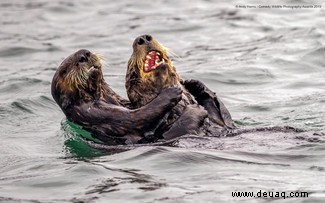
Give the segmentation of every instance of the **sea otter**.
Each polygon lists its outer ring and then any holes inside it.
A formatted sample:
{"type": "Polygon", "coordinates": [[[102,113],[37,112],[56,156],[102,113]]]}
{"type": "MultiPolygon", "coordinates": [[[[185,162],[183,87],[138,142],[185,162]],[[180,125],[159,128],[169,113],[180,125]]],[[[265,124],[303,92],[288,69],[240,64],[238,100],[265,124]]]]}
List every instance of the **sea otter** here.
{"type": "Polygon", "coordinates": [[[129,99],[133,106],[138,107],[144,106],[153,100],[163,88],[172,87],[178,87],[183,90],[182,99],[173,109],[168,119],[168,123],[171,127],[177,119],[183,117],[183,120],[191,120],[198,111],[192,110],[192,115],[182,116],[183,113],[189,106],[193,108],[193,105],[198,104],[204,107],[208,114],[209,119],[218,126],[229,129],[236,128],[229,112],[225,106],[217,96],[201,82],[196,80],[190,80],[182,82],[167,54],[167,49],[163,46],[155,39],[149,35],[143,35],[135,38],[133,45],[133,52],[128,62],[126,77],[126,88],[129,99]],[[193,95],[196,101],[193,100],[191,94],[193,95]]]}
{"type": "Polygon", "coordinates": [[[102,70],[102,65],[98,56],[83,48],[71,55],[63,61],[56,71],[52,81],[51,88],[52,96],[64,113],[69,121],[73,122],[82,126],[96,138],[110,145],[145,143],[155,141],[152,138],[156,132],[157,126],[164,122],[165,115],[181,100],[182,92],[179,88],[164,88],[147,104],[133,110],[128,109],[130,102],[124,99],[114,92],[104,80],[102,70]]]}

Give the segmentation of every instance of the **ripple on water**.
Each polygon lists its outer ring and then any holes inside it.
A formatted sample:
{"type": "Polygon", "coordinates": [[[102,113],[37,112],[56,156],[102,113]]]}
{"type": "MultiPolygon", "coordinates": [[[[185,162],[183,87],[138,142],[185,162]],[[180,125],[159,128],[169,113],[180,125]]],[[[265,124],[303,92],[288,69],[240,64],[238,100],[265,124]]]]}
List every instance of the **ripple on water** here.
{"type": "Polygon", "coordinates": [[[311,65],[314,66],[318,67],[320,70],[324,68],[325,66],[325,61],[323,60],[324,58],[325,48],[324,46],[320,46],[322,47],[313,48],[313,50],[309,51],[308,49],[308,53],[304,54],[301,58],[302,61],[307,62],[311,65]]]}
{"type": "Polygon", "coordinates": [[[33,94],[39,94],[40,92],[44,92],[43,87],[44,86],[50,85],[50,82],[35,78],[26,77],[22,77],[20,78],[13,78],[6,80],[1,81],[0,84],[0,91],[7,93],[5,94],[1,94],[0,97],[3,101],[9,101],[9,102],[16,99],[20,99],[24,98],[32,96],[31,95],[31,89],[29,88],[33,88],[33,94]]]}
{"type": "Polygon", "coordinates": [[[18,56],[25,55],[38,52],[42,51],[34,48],[26,47],[11,47],[9,48],[0,50],[0,57],[9,57],[14,56],[12,57],[18,56]]]}
{"type": "Polygon", "coordinates": [[[28,55],[41,52],[53,52],[61,50],[58,47],[52,46],[45,44],[46,46],[42,48],[21,47],[17,47],[3,48],[0,50],[0,57],[6,58],[11,57],[17,57],[17,56],[21,57],[25,55],[28,55]]]}
{"type": "Polygon", "coordinates": [[[26,113],[35,114],[39,115],[46,114],[53,112],[57,112],[59,110],[57,105],[52,99],[47,96],[46,96],[43,95],[28,99],[22,99],[12,102],[11,105],[13,108],[26,113]]]}
{"type": "MultiPolygon", "coordinates": [[[[2,46],[0,50],[0,116],[1,120],[0,143],[0,202],[108,202],[113,200],[117,202],[240,202],[323,202],[324,192],[325,141],[323,133],[311,134],[307,132],[292,133],[278,132],[256,132],[230,137],[200,137],[192,135],[182,138],[172,147],[160,146],[128,147],[113,154],[94,149],[88,151],[86,143],[75,154],[69,153],[76,143],[64,138],[66,132],[60,131],[60,122],[65,116],[50,96],[50,82],[55,69],[64,58],[81,47],[103,52],[112,68],[104,71],[105,77],[118,92],[125,93],[124,78],[126,63],[132,51],[132,41],[136,36],[146,33],[151,34],[184,59],[174,62],[182,77],[201,80],[220,95],[236,118],[236,123],[242,127],[258,127],[276,124],[297,126],[305,130],[325,130],[324,67],[324,11],[315,9],[235,9],[235,1],[196,1],[190,3],[186,0],[139,1],[134,3],[126,0],[109,3],[100,0],[62,1],[52,2],[44,0],[27,1],[21,0],[5,0],[0,2],[0,39],[2,46]],[[233,198],[230,192],[237,191],[309,191],[312,197],[287,199],[233,198]]],[[[284,4],[294,2],[283,0],[284,4]]],[[[294,4],[305,3],[300,1],[294,4]]]]}
{"type": "Polygon", "coordinates": [[[16,102],[12,102],[11,105],[12,107],[16,109],[27,113],[34,114],[34,113],[29,105],[22,101],[21,102],[17,101],[14,101],[16,102]]]}

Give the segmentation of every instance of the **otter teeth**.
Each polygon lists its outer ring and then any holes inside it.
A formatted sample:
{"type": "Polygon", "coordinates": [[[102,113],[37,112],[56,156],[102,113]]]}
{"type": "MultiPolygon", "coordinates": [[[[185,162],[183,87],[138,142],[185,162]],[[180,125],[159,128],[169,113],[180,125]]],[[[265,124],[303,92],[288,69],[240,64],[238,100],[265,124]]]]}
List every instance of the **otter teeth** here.
{"type": "Polygon", "coordinates": [[[88,74],[93,68],[94,70],[94,66],[90,67],[87,71],[88,74]]]}
{"type": "Polygon", "coordinates": [[[161,56],[161,53],[160,53],[156,51],[150,51],[146,56],[146,58],[144,66],[144,71],[147,72],[154,70],[159,66],[164,63],[165,63],[165,60],[159,56],[161,56]]]}

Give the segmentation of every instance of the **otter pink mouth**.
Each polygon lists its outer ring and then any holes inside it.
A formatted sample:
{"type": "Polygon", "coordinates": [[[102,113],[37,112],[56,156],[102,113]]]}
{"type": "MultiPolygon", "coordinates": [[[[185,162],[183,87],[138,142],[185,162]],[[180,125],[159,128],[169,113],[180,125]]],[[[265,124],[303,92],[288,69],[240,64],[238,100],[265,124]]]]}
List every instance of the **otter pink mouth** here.
{"type": "Polygon", "coordinates": [[[165,60],[161,57],[161,53],[156,51],[150,51],[146,56],[145,64],[144,66],[144,70],[145,72],[149,72],[156,69],[159,66],[165,62],[165,60]]]}

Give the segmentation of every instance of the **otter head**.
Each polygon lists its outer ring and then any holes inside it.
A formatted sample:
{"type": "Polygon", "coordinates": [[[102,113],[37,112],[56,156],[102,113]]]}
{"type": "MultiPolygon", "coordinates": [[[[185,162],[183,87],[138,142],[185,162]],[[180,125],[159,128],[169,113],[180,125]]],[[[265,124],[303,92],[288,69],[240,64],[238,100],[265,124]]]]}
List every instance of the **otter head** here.
{"type": "Polygon", "coordinates": [[[89,100],[93,99],[98,96],[98,94],[101,82],[103,80],[103,76],[101,68],[102,66],[100,61],[101,59],[98,55],[94,54],[87,50],[83,49],[74,53],[64,60],[58,68],[53,78],[51,87],[52,95],[55,100],[64,111],[67,107],[71,104],[81,99],[85,100],[89,100]]]}
{"type": "MultiPolygon", "coordinates": [[[[162,45],[155,39],[149,35],[143,35],[138,37],[134,40],[133,47],[133,53],[128,63],[128,69],[127,75],[132,75],[137,78],[138,81],[147,85],[152,85],[157,88],[162,87],[166,87],[176,85],[179,78],[176,72],[175,68],[170,60],[167,55],[167,48],[162,45]]],[[[135,79],[134,77],[129,79],[135,79]]]]}

